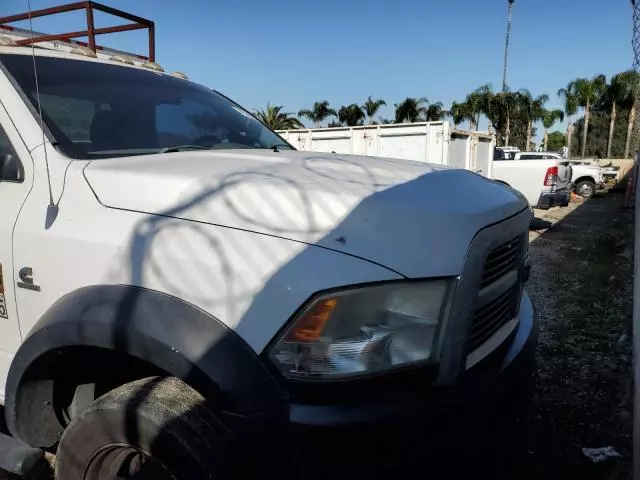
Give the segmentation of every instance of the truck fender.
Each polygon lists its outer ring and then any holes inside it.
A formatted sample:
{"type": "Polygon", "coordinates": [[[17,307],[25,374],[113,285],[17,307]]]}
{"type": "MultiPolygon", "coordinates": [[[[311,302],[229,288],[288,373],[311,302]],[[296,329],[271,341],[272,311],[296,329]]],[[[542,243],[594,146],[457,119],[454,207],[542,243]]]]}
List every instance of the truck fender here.
{"type": "Polygon", "coordinates": [[[587,175],[583,175],[572,182],[574,186],[583,181],[589,181],[594,183],[595,184],[597,183],[594,177],[592,176],[587,175]]]}
{"type": "Polygon", "coordinates": [[[5,405],[7,425],[13,435],[29,444],[34,442],[33,428],[21,428],[21,418],[34,415],[34,410],[46,408],[43,404],[33,406],[29,400],[30,379],[37,375],[32,367],[42,356],[70,347],[79,346],[96,347],[122,353],[142,360],[184,381],[207,398],[226,398],[233,407],[230,411],[243,415],[259,414],[280,415],[284,410],[284,394],[258,355],[235,333],[214,317],[195,306],[170,295],[137,287],[121,285],[83,287],[60,298],[37,322],[17,352],[10,368],[6,386],[5,405]]]}

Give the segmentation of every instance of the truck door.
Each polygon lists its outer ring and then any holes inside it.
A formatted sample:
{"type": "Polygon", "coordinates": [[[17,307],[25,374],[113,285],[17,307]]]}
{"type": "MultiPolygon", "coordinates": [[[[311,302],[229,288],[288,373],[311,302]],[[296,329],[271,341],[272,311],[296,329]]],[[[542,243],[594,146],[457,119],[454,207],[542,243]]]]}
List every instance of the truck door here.
{"type": "Polygon", "coordinates": [[[13,265],[13,229],[21,207],[30,190],[32,184],[33,166],[31,157],[9,117],[5,109],[0,104],[0,398],[3,397],[6,377],[11,360],[22,340],[17,315],[17,310],[15,302],[15,285],[17,274],[17,266],[13,265]]]}

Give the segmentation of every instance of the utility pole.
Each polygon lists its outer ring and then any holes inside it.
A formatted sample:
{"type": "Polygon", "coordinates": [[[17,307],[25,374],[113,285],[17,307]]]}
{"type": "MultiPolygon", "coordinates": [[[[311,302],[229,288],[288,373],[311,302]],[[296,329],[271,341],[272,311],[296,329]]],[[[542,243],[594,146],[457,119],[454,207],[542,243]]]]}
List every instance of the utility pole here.
{"type": "Polygon", "coordinates": [[[512,15],[512,11],[514,0],[508,0],[508,12],[507,27],[505,43],[504,58],[503,79],[502,86],[502,90],[504,93],[507,89],[507,73],[508,55],[508,51],[511,31],[512,15]]]}

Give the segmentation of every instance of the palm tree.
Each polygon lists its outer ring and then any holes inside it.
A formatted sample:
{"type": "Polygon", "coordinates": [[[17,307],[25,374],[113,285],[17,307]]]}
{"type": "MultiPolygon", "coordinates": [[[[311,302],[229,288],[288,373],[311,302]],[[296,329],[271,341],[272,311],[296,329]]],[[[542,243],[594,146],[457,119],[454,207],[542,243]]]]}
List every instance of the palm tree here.
{"type": "Polygon", "coordinates": [[[611,157],[611,148],[614,125],[617,115],[617,108],[621,106],[629,109],[629,114],[626,139],[625,144],[624,158],[628,158],[631,140],[637,112],[637,107],[635,99],[635,86],[640,80],[638,73],[632,70],[629,70],[618,74],[613,77],[607,92],[607,102],[611,107],[611,119],[607,152],[607,157],[611,157]]]}
{"type": "Polygon", "coordinates": [[[526,149],[528,151],[530,147],[533,127],[535,122],[541,119],[544,113],[544,105],[549,99],[548,95],[544,94],[534,98],[528,89],[522,89],[518,92],[519,102],[519,106],[525,117],[527,124],[526,149]]]}
{"type": "Polygon", "coordinates": [[[381,99],[373,100],[369,95],[363,106],[363,108],[367,116],[369,125],[373,123],[373,118],[378,111],[381,107],[386,105],[385,101],[381,99]]]}
{"type": "Polygon", "coordinates": [[[469,107],[466,103],[462,102],[462,103],[453,102],[450,109],[448,113],[452,120],[456,128],[461,124],[467,121],[472,121],[472,115],[470,114],[469,107]]]}
{"type": "Polygon", "coordinates": [[[470,129],[477,131],[479,126],[480,115],[489,111],[492,96],[493,96],[490,83],[478,88],[471,93],[467,95],[464,103],[467,105],[470,117],[470,129]]]}
{"type": "Polygon", "coordinates": [[[605,90],[606,84],[606,77],[600,74],[591,79],[580,78],[573,82],[578,105],[582,107],[584,111],[584,116],[583,133],[581,149],[581,155],[584,159],[586,152],[586,148],[588,129],[592,106],[598,101],[605,90]]]}
{"type": "Polygon", "coordinates": [[[424,108],[423,112],[425,121],[429,122],[430,121],[438,121],[443,119],[448,113],[447,111],[443,109],[443,104],[440,102],[436,102],[434,103],[427,106],[429,107],[424,108]]]}
{"type": "Polygon", "coordinates": [[[254,112],[255,116],[266,125],[273,130],[287,130],[303,128],[304,126],[298,118],[291,117],[292,113],[285,113],[281,112],[283,106],[270,105],[269,102],[264,110],[258,110],[254,112]]]}
{"type": "Polygon", "coordinates": [[[639,105],[638,103],[640,99],[637,95],[637,87],[640,82],[640,74],[635,71],[630,71],[629,75],[632,79],[630,82],[634,87],[630,90],[628,98],[626,98],[624,103],[629,109],[629,117],[625,146],[624,159],[628,158],[629,154],[630,144],[638,112],[639,105]]]}
{"type": "Polygon", "coordinates": [[[305,109],[298,111],[298,116],[305,117],[314,122],[317,128],[320,127],[322,122],[327,118],[331,116],[337,116],[336,111],[329,106],[329,102],[325,100],[320,102],[315,102],[312,110],[305,109]]]}
{"type": "Polygon", "coordinates": [[[613,76],[609,85],[607,85],[604,94],[604,102],[606,107],[610,108],[610,121],[607,145],[607,158],[611,157],[612,144],[615,124],[617,118],[618,106],[625,101],[625,97],[629,95],[629,90],[633,88],[633,85],[628,83],[624,73],[620,73],[613,76]]]}
{"type": "Polygon", "coordinates": [[[476,92],[480,99],[480,111],[488,118],[488,130],[491,130],[492,125],[494,125],[499,118],[499,110],[496,109],[495,96],[492,90],[492,86],[488,84],[477,89],[476,92]]]}
{"type": "Polygon", "coordinates": [[[542,117],[542,121],[544,128],[544,150],[547,151],[548,139],[548,131],[553,125],[557,121],[564,121],[564,111],[557,109],[554,110],[544,110],[542,117]]]}
{"type": "Polygon", "coordinates": [[[354,103],[347,106],[343,106],[339,109],[338,114],[338,119],[344,124],[348,126],[355,126],[362,125],[365,115],[363,109],[357,104],[354,103]]]}
{"type": "Polygon", "coordinates": [[[421,114],[424,110],[425,106],[428,102],[427,98],[423,97],[420,98],[408,97],[399,104],[395,104],[395,111],[396,123],[413,123],[419,121],[421,114]]]}
{"type": "Polygon", "coordinates": [[[569,157],[571,154],[571,146],[573,127],[571,120],[571,117],[577,113],[578,107],[578,101],[573,82],[570,82],[566,88],[560,88],[556,94],[564,99],[564,113],[567,118],[567,123],[566,144],[568,149],[569,157]]]}
{"type": "Polygon", "coordinates": [[[511,131],[511,122],[517,112],[519,97],[517,93],[511,91],[507,88],[493,97],[491,112],[490,113],[492,116],[491,120],[495,125],[504,122],[504,146],[509,146],[511,131]]]}

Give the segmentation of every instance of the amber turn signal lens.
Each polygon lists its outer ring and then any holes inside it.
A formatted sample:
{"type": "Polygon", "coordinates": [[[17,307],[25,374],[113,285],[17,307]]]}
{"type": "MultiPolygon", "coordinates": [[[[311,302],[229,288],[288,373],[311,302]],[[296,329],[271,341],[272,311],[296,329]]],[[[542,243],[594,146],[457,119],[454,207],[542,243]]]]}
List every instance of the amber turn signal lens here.
{"type": "Polygon", "coordinates": [[[297,322],[296,328],[289,332],[285,341],[300,342],[312,342],[318,340],[326,323],[337,306],[337,299],[333,298],[328,298],[313,305],[297,322]]]}

